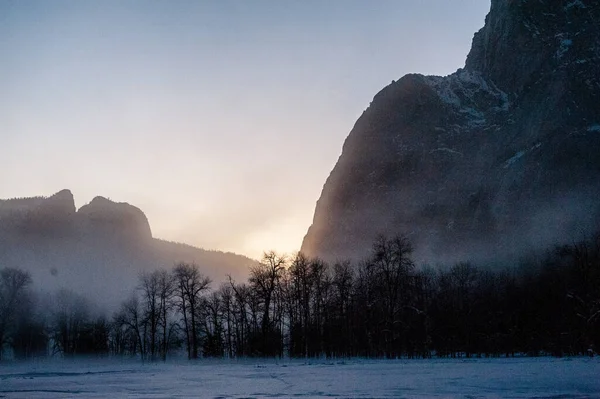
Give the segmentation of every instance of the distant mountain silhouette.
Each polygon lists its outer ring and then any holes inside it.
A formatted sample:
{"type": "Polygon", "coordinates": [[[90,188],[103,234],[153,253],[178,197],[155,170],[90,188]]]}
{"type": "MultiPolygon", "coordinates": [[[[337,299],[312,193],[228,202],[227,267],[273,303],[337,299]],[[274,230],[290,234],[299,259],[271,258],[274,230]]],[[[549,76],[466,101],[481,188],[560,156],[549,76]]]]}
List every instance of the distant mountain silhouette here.
{"type": "Polygon", "coordinates": [[[516,257],[527,251],[560,242],[578,240],[599,228],[600,208],[600,0],[538,2],[522,0],[493,0],[485,25],[475,36],[465,67],[446,77],[407,75],[381,90],[357,122],[344,143],[342,154],[326,182],[316,206],[313,223],[304,239],[301,251],[328,259],[363,257],[378,233],[408,235],[415,245],[417,258],[422,261],[446,263],[462,259],[494,262],[505,256],[516,257]]]}
{"type": "Polygon", "coordinates": [[[254,264],[254,260],[237,254],[206,250],[183,244],[153,238],[148,220],[140,209],[126,203],[117,203],[102,197],[96,197],[88,204],[76,209],[72,193],[68,190],[63,190],[49,197],[41,197],[0,200],[0,267],[17,267],[31,272],[35,285],[47,291],[65,287],[87,295],[102,305],[112,306],[127,297],[136,286],[140,272],[172,267],[176,261],[195,262],[204,274],[212,278],[216,288],[230,274],[237,280],[246,280],[248,267],[254,264]]]}

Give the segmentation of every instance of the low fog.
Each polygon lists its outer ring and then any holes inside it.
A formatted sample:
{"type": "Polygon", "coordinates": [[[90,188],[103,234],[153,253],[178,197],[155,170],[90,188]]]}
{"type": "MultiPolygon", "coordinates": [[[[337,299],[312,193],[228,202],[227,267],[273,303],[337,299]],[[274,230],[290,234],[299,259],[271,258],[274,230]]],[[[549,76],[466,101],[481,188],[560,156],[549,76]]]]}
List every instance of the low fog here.
{"type": "Polygon", "coordinates": [[[185,244],[169,242],[152,237],[149,224],[142,211],[128,204],[118,204],[100,197],[76,211],[71,193],[65,190],[47,198],[9,200],[0,202],[0,266],[20,269],[30,273],[36,290],[43,296],[50,295],[59,290],[66,289],[78,295],[82,295],[101,310],[112,311],[135,290],[141,273],[162,269],[170,270],[179,262],[195,263],[203,273],[218,285],[229,275],[241,281],[247,277],[248,268],[256,262],[244,256],[197,248],[185,244]]]}

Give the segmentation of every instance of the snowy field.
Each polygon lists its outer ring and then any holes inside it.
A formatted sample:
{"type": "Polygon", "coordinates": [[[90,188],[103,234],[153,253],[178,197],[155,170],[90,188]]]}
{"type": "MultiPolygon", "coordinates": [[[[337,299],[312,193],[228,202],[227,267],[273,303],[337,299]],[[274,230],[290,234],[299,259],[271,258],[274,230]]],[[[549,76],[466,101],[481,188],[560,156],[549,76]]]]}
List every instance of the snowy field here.
{"type": "Polygon", "coordinates": [[[330,397],[461,398],[600,398],[600,358],[559,359],[553,358],[519,358],[515,359],[415,360],[379,361],[360,360],[340,361],[279,361],[271,360],[228,362],[224,361],[172,362],[164,364],[143,364],[131,361],[68,361],[17,363],[0,364],[0,397],[15,398],[105,398],[122,397],[145,398],[264,398],[283,397],[306,398],[330,397]]]}

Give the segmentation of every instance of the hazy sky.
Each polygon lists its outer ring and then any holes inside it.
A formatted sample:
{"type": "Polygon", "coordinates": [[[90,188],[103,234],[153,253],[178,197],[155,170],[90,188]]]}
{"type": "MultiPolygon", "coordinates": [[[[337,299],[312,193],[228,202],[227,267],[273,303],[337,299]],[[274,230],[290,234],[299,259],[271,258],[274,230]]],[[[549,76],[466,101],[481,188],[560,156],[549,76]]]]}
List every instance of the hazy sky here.
{"type": "Polygon", "coordinates": [[[49,1],[0,1],[0,198],[53,194],[63,188],[72,189],[78,208],[98,195],[139,206],[148,216],[154,236],[207,248],[228,250],[258,258],[266,248],[287,252],[297,250],[310,223],[322,186],[341,152],[342,144],[354,123],[379,89],[409,72],[446,75],[463,66],[474,32],[482,26],[490,1],[480,0],[449,0],[203,1],[49,1]]]}

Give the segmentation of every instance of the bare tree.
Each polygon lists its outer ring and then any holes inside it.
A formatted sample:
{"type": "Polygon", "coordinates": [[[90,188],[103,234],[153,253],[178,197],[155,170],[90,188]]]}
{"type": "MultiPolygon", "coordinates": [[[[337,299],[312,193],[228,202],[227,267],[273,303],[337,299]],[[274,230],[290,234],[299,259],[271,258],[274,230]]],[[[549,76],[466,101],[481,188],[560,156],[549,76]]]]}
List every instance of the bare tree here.
{"type": "Polygon", "coordinates": [[[89,319],[90,305],[88,301],[83,297],[69,290],[61,289],[56,293],[54,301],[54,309],[52,313],[51,332],[51,336],[54,344],[54,348],[53,352],[59,352],[66,356],[70,356],[74,355],[78,352],[81,336],[85,326],[89,319]]]}
{"type": "Polygon", "coordinates": [[[310,274],[310,261],[303,253],[298,253],[292,261],[289,269],[290,287],[289,298],[293,303],[290,315],[291,328],[293,333],[291,345],[294,354],[300,354],[300,350],[305,357],[309,356],[308,348],[308,331],[310,319],[310,302],[312,290],[312,282],[310,274]]]}
{"type": "Polygon", "coordinates": [[[159,276],[158,272],[153,272],[151,273],[144,273],[140,275],[140,282],[139,289],[141,292],[143,302],[142,303],[144,324],[148,326],[147,335],[143,338],[149,341],[147,347],[149,352],[150,360],[156,360],[157,348],[157,337],[159,325],[159,320],[161,316],[159,293],[159,276]]]}
{"type": "Polygon", "coordinates": [[[206,340],[204,344],[204,354],[213,357],[219,357],[223,355],[224,346],[223,343],[223,302],[219,291],[213,291],[208,297],[203,300],[204,303],[203,308],[207,314],[203,317],[204,323],[204,331],[206,336],[206,340]]]}
{"type": "Polygon", "coordinates": [[[354,287],[354,274],[349,261],[335,263],[333,267],[333,277],[332,281],[333,289],[333,304],[335,311],[333,323],[334,333],[337,338],[336,340],[337,352],[346,355],[350,348],[351,336],[351,326],[350,322],[351,318],[351,303],[352,291],[354,287]]]}
{"type": "Polygon", "coordinates": [[[234,357],[233,346],[233,337],[234,321],[234,292],[231,286],[227,284],[222,284],[219,290],[219,294],[222,301],[222,308],[223,310],[225,343],[227,352],[226,351],[226,356],[230,358],[234,357]]]}
{"type": "Polygon", "coordinates": [[[248,310],[250,301],[250,291],[248,286],[244,284],[235,284],[231,276],[228,276],[229,284],[233,292],[233,302],[232,306],[233,320],[233,326],[235,333],[235,352],[237,356],[243,356],[248,355],[248,347],[247,342],[250,328],[249,321],[251,317],[248,310]]]}
{"type": "Polygon", "coordinates": [[[175,281],[177,286],[177,296],[179,308],[183,317],[186,336],[186,340],[189,358],[198,358],[199,341],[200,341],[198,324],[199,308],[201,304],[201,295],[210,288],[211,280],[207,277],[202,275],[195,264],[188,264],[182,262],[177,265],[174,270],[175,281]]]}
{"type": "Polygon", "coordinates": [[[144,319],[148,327],[148,348],[151,360],[156,360],[159,354],[162,359],[166,361],[166,356],[170,340],[170,333],[175,325],[169,321],[169,314],[174,306],[175,282],[174,278],[167,270],[157,270],[153,272],[141,274],[139,288],[143,297],[144,319]]]}
{"type": "Polygon", "coordinates": [[[13,326],[15,316],[17,308],[17,303],[21,300],[27,288],[31,283],[31,278],[28,272],[13,268],[5,268],[0,271],[0,359],[1,361],[4,346],[7,342],[10,330],[13,326]]]}
{"type": "Polygon", "coordinates": [[[114,318],[115,324],[124,329],[126,334],[133,336],[133,346],[130,353],[134,354],[137,353],[138,349],[143,360],[146,358],[147,350],[145,337],[146,333],[146,327],[143,312],[140,303],[136,294],[134,293],[131,297],[122,304],[121,308],[114,318]]]}
{"type": "Polygon", "coordinates": [[[264,253],[263,258],[260,264],[250,269],[250,275],[249,282],[254,291],[258,294],[263,306],[262,313],[261,331],[262,335],[262,346],[261,350],[265,355],[272,352],[269,346],[269,338],[271,326],[270,321],[271,302],[275,291],[286,265],[286,257],[279,255],[273,251],[264,253]]]}
{"type": "Polygon", "coordinates": [[[162,327],[162,335],[161,356],[164,362],[168,351],[171,333],[175,327],[175,323],[169,321],[169,315],[174,306],[174,298],[176,286],[174,278],[170,273],[165,270],[161,270],[157,272],[159,305],[160,317],[160,323],[162,327]]]}
{"type": "Polygon", "coordinates": [[[401,234],[390,239],[383,236],[377,237],[373,245],[372,254],[369,264],[376,276],[375,282],[378,286],[382,301],[382,306],[384,321],[383,331],[385,332],[386,356],[396,356],[399,351],[397,339],[399,339],[397,326],[401,321],[400,313],[407,308],[410,295],[411,275],[415,267],[414,263],[411,258],[413,248],[409,240],[401,234]]]}

